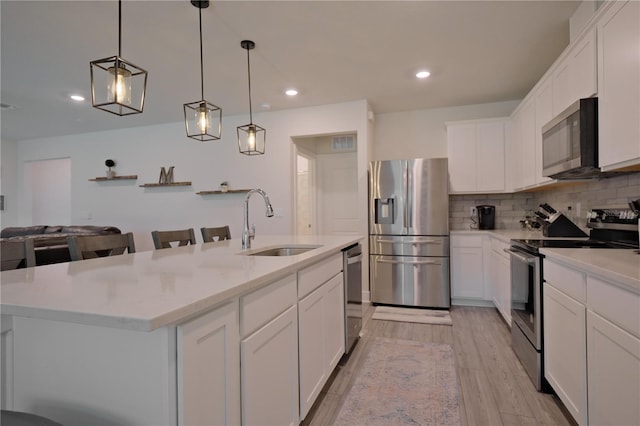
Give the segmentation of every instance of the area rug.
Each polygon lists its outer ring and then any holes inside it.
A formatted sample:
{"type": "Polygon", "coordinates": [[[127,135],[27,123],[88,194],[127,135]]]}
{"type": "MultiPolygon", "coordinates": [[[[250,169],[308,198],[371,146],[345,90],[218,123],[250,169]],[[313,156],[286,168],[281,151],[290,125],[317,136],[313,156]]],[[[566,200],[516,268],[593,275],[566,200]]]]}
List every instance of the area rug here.
{"type": "Polygon", "coordinates": [[[347,392],[344,402],[333,425],[346,426],[364,425],[368,426],[411,425],[436,425],[441,426],[461,424],[459,387],[456,372],[453,348],[447,344],[428,343],[384,338],[375,338],[371,343],[369,352],[364,358],[362,367],[358,372],[351,389],[347,392]]]}
{"type": "Polygon", "coordinates": [[[418,309],[383,306],[376,306],[372,319],[394,321],[446,325],[452,325],[452,321],[449,312],[450,311],[442,310],[418,309]]]}

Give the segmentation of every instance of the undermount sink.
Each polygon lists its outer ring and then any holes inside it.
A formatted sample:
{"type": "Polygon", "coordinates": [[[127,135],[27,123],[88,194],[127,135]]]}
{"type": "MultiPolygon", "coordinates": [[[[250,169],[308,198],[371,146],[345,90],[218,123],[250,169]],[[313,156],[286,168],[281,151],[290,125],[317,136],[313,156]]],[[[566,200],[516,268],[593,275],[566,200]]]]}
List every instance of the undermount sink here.
{"type": "Polygon", "coordinates": [[[301,254],[320,247],[320,246],[315,245],[313,246],[283,246],[273,247],[257,251],[246,253],[247,256],[291,256],[301,254]]]}

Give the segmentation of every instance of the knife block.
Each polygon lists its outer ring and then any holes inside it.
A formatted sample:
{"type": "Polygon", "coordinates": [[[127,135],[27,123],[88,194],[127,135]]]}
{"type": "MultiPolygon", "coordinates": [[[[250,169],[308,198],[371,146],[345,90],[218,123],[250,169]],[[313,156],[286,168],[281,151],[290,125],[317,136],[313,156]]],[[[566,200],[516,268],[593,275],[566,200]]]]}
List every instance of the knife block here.
{"type": "Polygon", "coordinates": [[[543,224],[543,235],[546,237],[587,237],[589,236],[562,213],[556,213],[554,219],[551,221],[545,221],[543,224]]]}

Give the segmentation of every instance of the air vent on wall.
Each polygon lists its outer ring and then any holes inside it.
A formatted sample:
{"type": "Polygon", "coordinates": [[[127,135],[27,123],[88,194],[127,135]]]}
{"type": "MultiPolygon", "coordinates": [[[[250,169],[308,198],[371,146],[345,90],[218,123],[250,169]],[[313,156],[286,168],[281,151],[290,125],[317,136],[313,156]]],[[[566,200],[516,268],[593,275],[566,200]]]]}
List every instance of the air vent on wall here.
{"type": "Polygon", "coordinates": [[[333,136],[332,141],[332,151],[355,151],[355,135],[343,135],[341,136],[333,136]]]}

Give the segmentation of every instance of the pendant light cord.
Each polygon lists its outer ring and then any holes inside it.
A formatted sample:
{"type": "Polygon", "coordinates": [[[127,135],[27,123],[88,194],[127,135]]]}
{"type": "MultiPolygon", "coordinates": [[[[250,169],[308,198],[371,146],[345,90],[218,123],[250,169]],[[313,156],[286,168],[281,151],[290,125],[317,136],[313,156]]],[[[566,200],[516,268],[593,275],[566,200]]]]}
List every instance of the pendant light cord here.
{"type": "Polygon", "coordinates": [[[121,56],[121,23],[122,19],[121,8],[122,0],[119,0],[118,15],[118,60],[121,56]]]}
{"type": "Polygon", "coordinates": [[[202,9],[203,8],[199,7],[199,14],[200,36],[200,65],[201,77],[201,96],[204,101],[204,88],[203,67],[203,53],[202,32],[202,16],[201,18],[202,9]]]}
{"type": "Polygon", "coordinates": [[[249,97],[250,117],[250,124],[253,124],[252,119],[252,108],[251,87],[251,83],[250,62],[250,50],[251,49],[247,48],[247,54],[248,74],[248,79],[249,97]]]}

